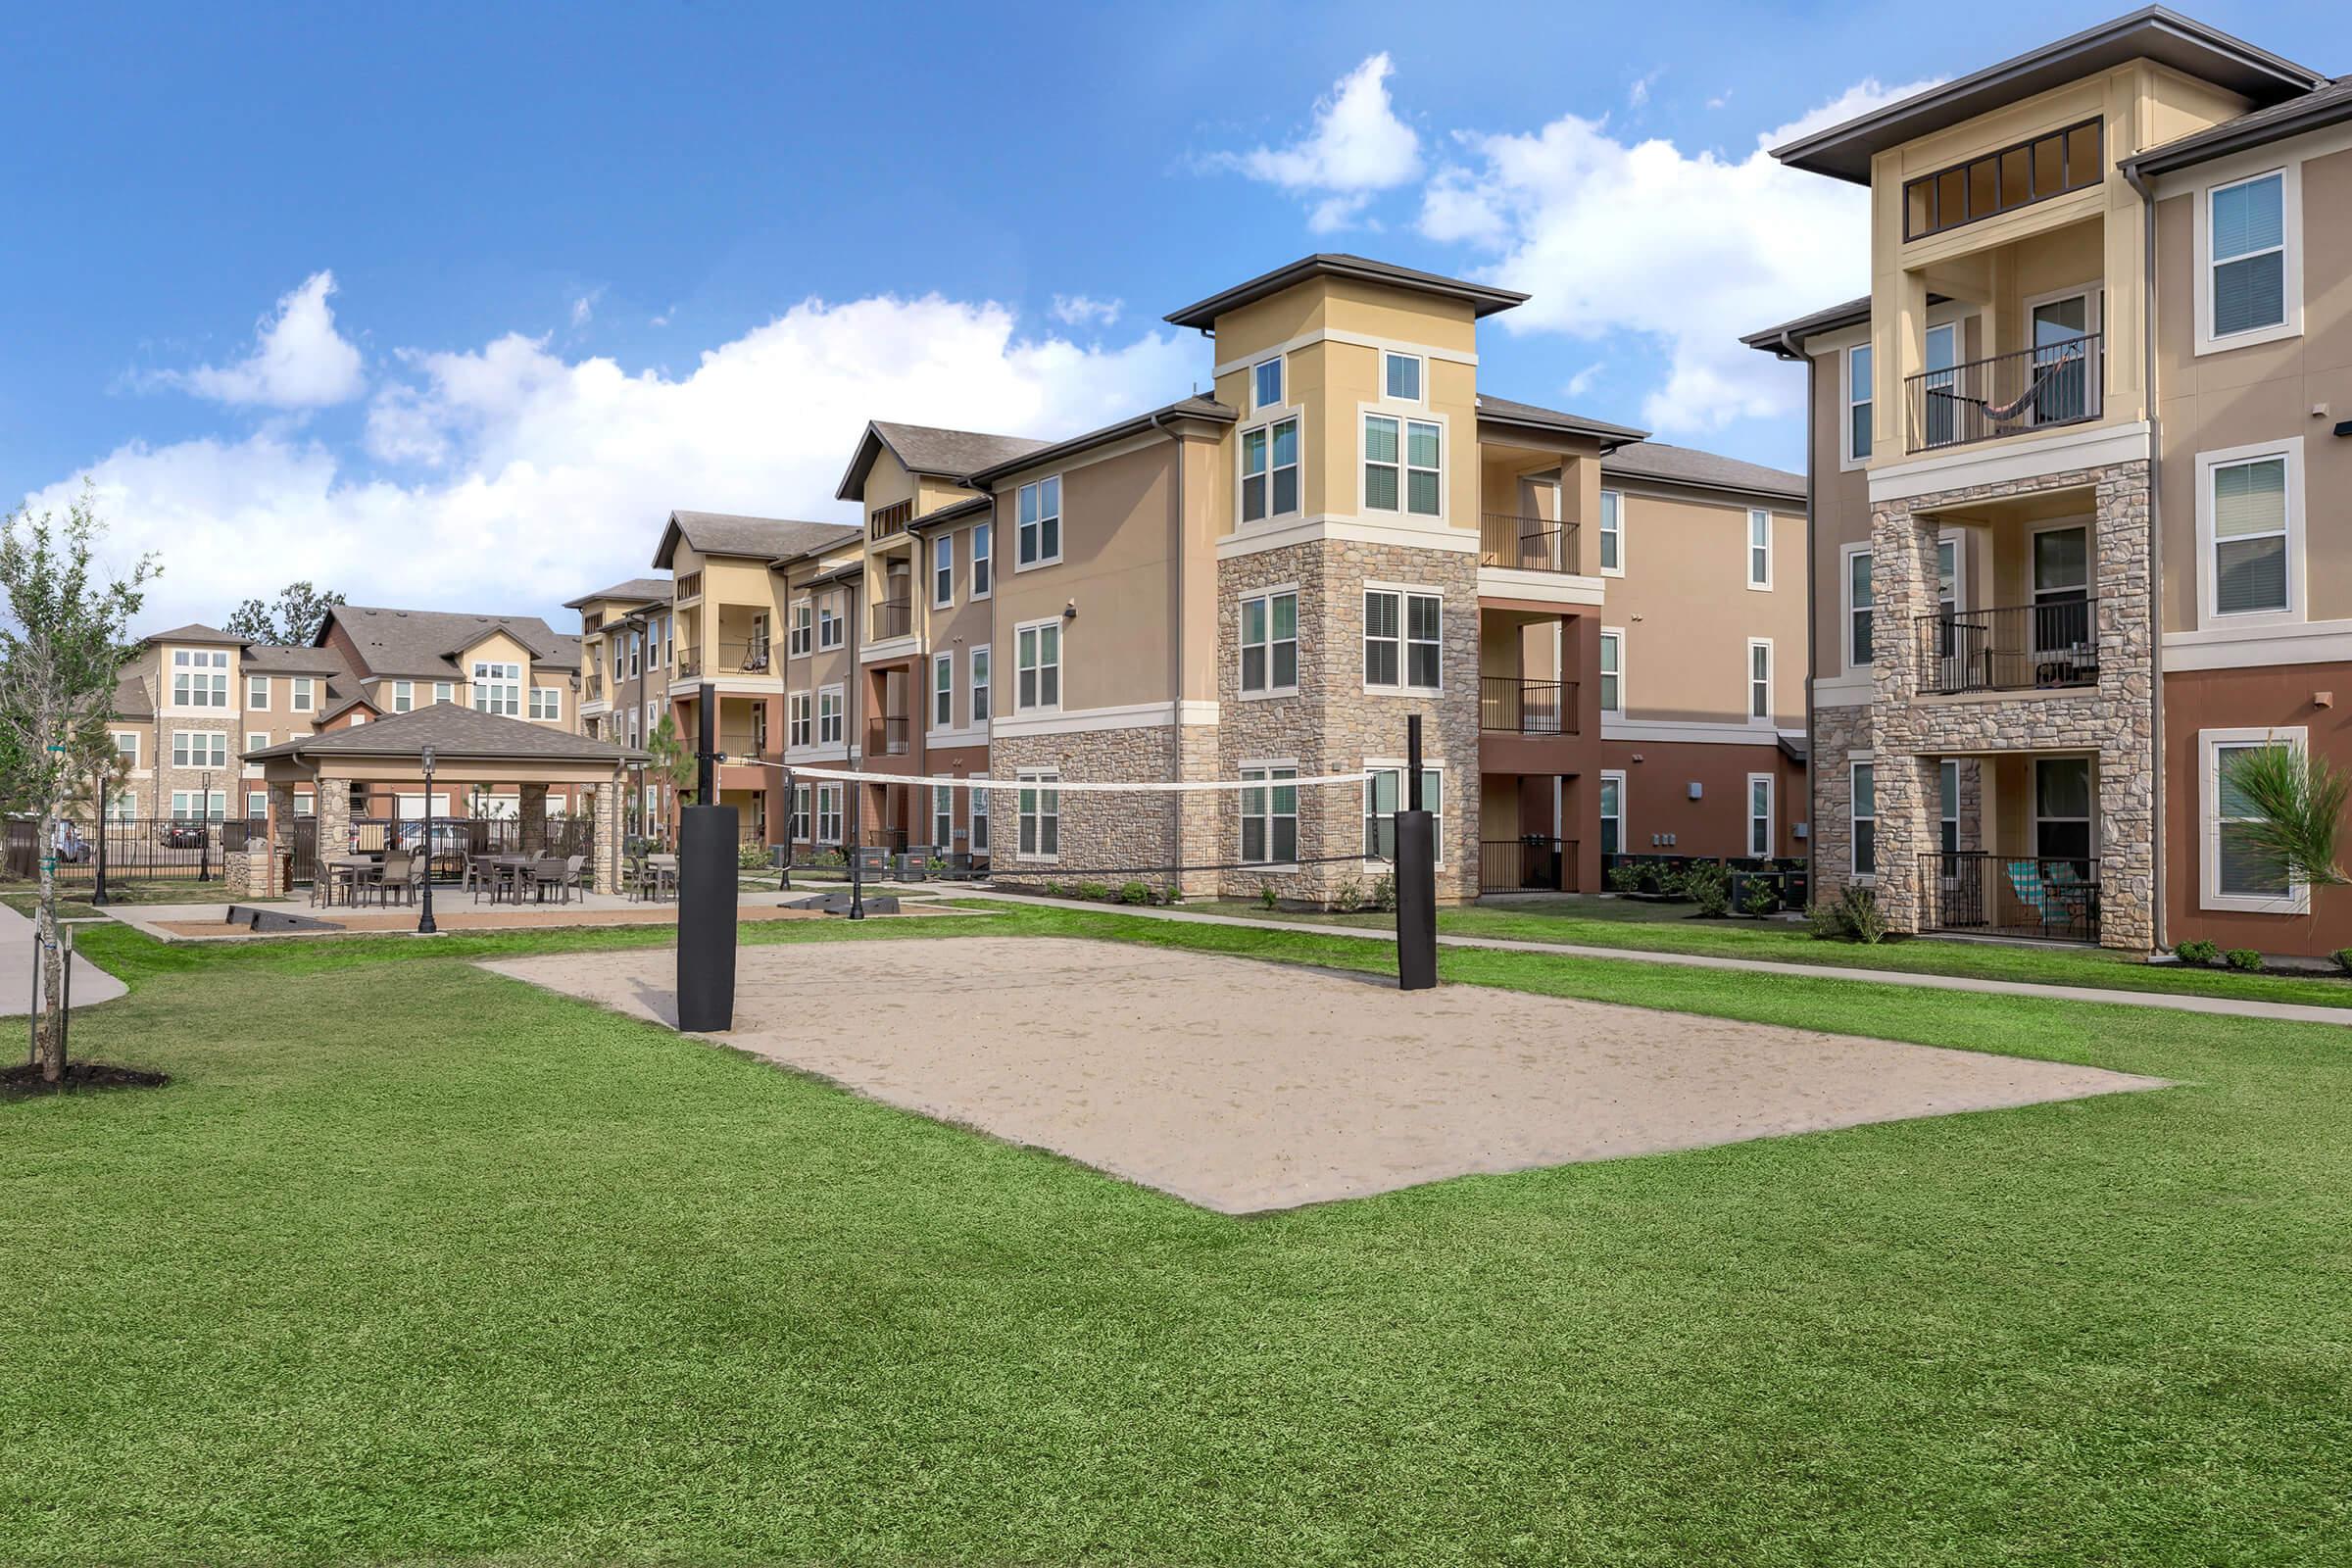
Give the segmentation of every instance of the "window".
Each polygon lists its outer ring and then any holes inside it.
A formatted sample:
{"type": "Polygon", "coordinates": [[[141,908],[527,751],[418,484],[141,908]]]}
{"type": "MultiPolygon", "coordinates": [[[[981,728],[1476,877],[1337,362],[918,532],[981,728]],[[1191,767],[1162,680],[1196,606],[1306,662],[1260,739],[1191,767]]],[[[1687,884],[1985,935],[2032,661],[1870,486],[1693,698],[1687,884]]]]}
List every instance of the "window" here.
{"type": "Polygon", "coordinates": [[[1773,646],[1769,639],[1750,639],[1747,646],[1748,717],[1755,721],[1769,721],[1772,716],[1771,669],[1773,646]]]}
{"type": "Polygon", "coordinates": [[[615,630],[611,639],[612,664],[612,676],[616,683],[624,677],[627,636],[623,630],[615,630]]]}
{"type": "Polygon", "coordinates": [[[987,646],[975,646],[970,651],[970,715],[972,724],[977,725],[987,722],[991,715],[991,690],[990,686],[991,651],[987,646]]]}
{"type": "Polygon", "coordinates": [[[969,811],[970,815],[968,848],[970,853],[977,855],[988,851],[990,846],[988,800],[989,791],[975,787],[970,790],[969,811]]]}
{"type": "Polygon", "coordinates": [[[406,680],[392,682],[392,711],[396,713],[405,713],[411,711],[414,706],[414,683],[406,680]]]}
{"type": "Polygon", "coordinates": [[[932,844],[943,849],[952,844],[954,838],[953,819],[953,786],[935,783],[932,787],[932,844]]]}
{"type": "Polygon", "coordinates": [[[990,598],[993,588],[993,525],[987,522],[975,523],[971,530],[972,577],[971,597],[975,600],[990,598]]]}
{"type": "Polygon", "coordinates": [[[1284,361],[1279,357],[1257,364],[1253,368],[1253,410],[1259,410],[1280,407],[1284,402],[1284,361]]]}
{"type": "Polygon", "coordinates": [[[1060,699],[1060,626],[1057,620],[1020,627],[1016,634],[1016,712],[1058,710],[1060,699]]]}
{"type": "Polygon", "coordinates": [[[520,711],[520,685],[522,670],[519,663],[476,661],[472,666],[472,707],[477,711],[515,717],[520,711]]]}
{"type": "Polygon", "coordinates": [[[1604,629],[1599,638],[1600,710],[1604,714],[1623,715],[1623,631],[1604,629]]]}
{"type": "Polygon", "coordinates": [[[294,803],[294,813],[297,817],[314,815],[316,808],[316,800],[313,794],[297,794],[294,803]]]}
{"type": "Polygon", "coordinates": [[[1248,596],[1241,602],[1240,689],[1246,695],[1296,691],[1298,685],[1297,594],[1293,589],[1248,596]]]}
{"type": "Polygon", "coordinates": [[[172,766],[183,768],[220,768],[226,765],[226,735],[222,731],[172,731],[172,766]]]}
{"type": "Polygon", "coordinates": [[[436,704],[454,703],[455,683],[450,681],[435,681],[434,686],[434,694],[433,699],[436,704]]]}
{"type": "Polygon", "coordinates": [[[530,693],[528,716],[535,719],[548,720],[559,720],[562,716],[562,694],[560,688],[534,686],[530,693]]]}
{"type": "Polygon", "coordinates": [[[753,614],[750,620],[743,668],[747,672],[768,669],[771,645],[771,632],[767,612],[760,612],[753,614]]]}
{"type": "Polygon", "coordinates": [[[172,703],[177,708],[226,708],[228,704],[228,654],[224,651],[189,650],[173,650],[172,703]]]}
{"type": "Polygon", "coordinates": [[[1866,343],[1849,348],[1846,354],[1846,461],[1852,465],[1864,464],[1873,454],[1873,347],[1866,343]]]}
{"type": "Polygon", "coordinates": [[[1367,509],[1429,516],[1442,516],[1441,427],[1434,422],[1367,414],[1363,423],[1364,504],[1367,509]],[[1403,432],[1401,454],[1399,447],[1399,426],[1403,432]]]}
{"type": "Polygon", "coordinates": [[[844,645],[846,621],[840,611],[837,594],[828,593],[817,604],[817,647],[821,650],[837,649],[844,645]]]}
{"type": "Polygon", "coordinates": [[[135,731],[115,731],[110,733],[112,741],[126,769],[139,767],[140,748],[140,735],[135,731]]]}
{"type": "Polygon", "coordinates": [[[268,789],[253,789],[248,791],[246,801],[246,817],[253,819],[259,819],[268,816],[268,789]]]}
{"type": "Polygon", "coordinates": [[[1601,775],[1599,799],[1600,846],[1603,856],[1621,855],[1625,852],[1624,801],[1626,786],[1625,774],[1621,771],[1604,771],[1601,775]]]}
{"type": "Polygon", "coordinates": [[[934,729],[950,729],[953,724],[953,654],[935,654],[933,661],[933,696],[931,724],[934,729]]]}
{"type": "Polygon", "coordinates": [[[1421,402],[1422,361],[1416,356],[1392,352],[1383,352],[1383,376],[1385,396],[1393,401],[1421,402]]]}
{"type": "Polygon", "coordinates": [[[2103,179],[2102,122],[2092,119],[1905,182],[1905,239],[1915,239],[2097,184],[2103,179]]]}
{"type": "Polygon", "coordinates": [[[840,844],[843,836],[842,786],[837,783],[816,785],[816,813],[815,842],[825,844],[840,844]]]}
{"type": "Polygon", "coordinates": [[[1851,871],[1857,878],[1874,877],[1876,869],[1875,827],[1875,769],[1870,761],[1850,763],[1851,820],[1851,871]]]}
{"type": "Polygon", "coordinates": [[[955,536],[951,533],[943,533],[932,539],[932,603],[934,608],[950,608],[953,603],[955,557],[955,536]]]}
{"type": "Polygon", "coordinates": [[[1021,770],[1019,774],[1016,852],[1023,858],[1054,858],[1058,857],[1058,770],[1021,770]]]}
{"type": "Polygon", "coordinates": [[[842,744],[844,737],[844,688],[837,685],[821,688],[817,695],[817,744],[828,746],[842,744]]]}
{"type": "Polygon", "coordinates": [[[247,679],[246,696],[246,708],[253,710],[267,710],[270,707],[270,682],[266,675],[249,675],[247,679]]]}
{"type": "Polygon", "coordinates": [[[1436,691],[1441,688],[1441,598],[1437,595],[1390,589],[1366,589],[1364,597],[1365,684],[1369,688],[1401,688],[1436,691]]]}
{"type": "Polygon", "coordinates": [[[1873,620],[1874,593],[1872,557],[1868,546],[1849,547],[1846,556],[1847,666],[1849,670],[1866,669],[1873,660],[1873,620]]]}
{"type": "Polygon", "coordinates": [[[350,715],[348,722],[348,727],[356,727],[368,723],[370,716],[364,710],[354,710],[350,715]]]}
{"type": "Polygon", "coordinates": [[[1774,853],[1774,777],[1769,774],[1751,774],[1747,776],[1748,856],[1769,858],[1774,853]]]}
{"type": "Polygon", "coordinates": [[[2261,818],[2235,783],[2231,770],[2239,760],[2257,752],[2285,748],[2299,753],[2306,745],[2307,731],[2299,726],[2273,730],[2230,729],[2200,731],[2202,761],[2201,800],[2203,824],[2201,906],[2263,913],[2300,914],[2309,912],[2309,886],[2292,880],[2283,866],[2246,840],[2244,826],[2261,818]]]}
{"type": "Polygon", "coordinates": [[[2218,342],[2237,335],[2286,327],[2289,319],[2288,281],[2288,225],[2285,171],[2274,171],[2207,191],[2208,287],[2209,338],[2218,342]]]}
{"type": "Polygon", "coordinates": [[[1281,782],[1297,779],[1296,765],[1254,765],[1240,769],[1241,780],[1261,786],[1241,791],[1242,835],[1240,859],[1249,864],[1291,864],[1297,861],[1298,826],[1297,786],[1281,782]]]}
{"type": "Polygon", "coordinates": [[[1747,586],[1752,589],[1770,589],[1772,585],[1772,514],[1768,509],[1750,508],[1747,514],[1747,586]]]}
{"type": "Polygon", "coordinates": [[[1017,494],[1017,569],[1057,562],[1060,558],[1061,479],[1057,475],[1021,486],[1017,494]]]}
{"type": "Polygon", "coordinates": [[[2033,586],[2034,593],[2033,639],[2035,652],[2072,650],[2093,642],[2096,636],[2090,622],[2088,595],[2089,575],[2088,531],[2081,526],[2037,530],[2032,537],[2033,586]]]}
{"type": "Polygon", "coordinates": [[[2092,855],[2092,766],[2088,758],[2035,759],[2034,783],[2035,853],[2040,858],[2085,860],[2092,855]]]}
{"type": "Polygon", "coordinates": [[[794,843],[809,842],[811,827],[812,786],[806,783],[794,785],[789,838],[794,843]]]}
{"type": "Polygon", "coordinates": [[[1298,420],[1294,417],[1243,432],[1241,469],[1242,479],[1241,517],[1246,523],[1299,511],[1299,465],[1298,420]]]}
{"type": "Polygon", "coordinates": [[[242,756],[249,757],[268,748],[270,743],[267,732],[245,732],[242,756]]]}
{"type": "Polygon", "coordinates": [[[1623,498],[1620,492],[1603,490],[1600,497],[1599,531],[1599,559],[1601,575],[1622,575],[1624,570],[1623,498]]]}
{"type": "Polygon", "coordinates": [[[633,678],[642,676],[645,665],[645,653],[647,634],[643,629],[633,628],[628,637],[630,652],[630,673],[633,678]]]}
{"type": "Polygon", "coordinates": [[[789,637],[789,653],[792,658],[807,658],[812,650],[813,618],[811,602],[801,599],[792,605],[789,637]]]}
{"type": "Polygon", "coordinates": [[[1960,762],[1955,760],[1945,760],[1939,766],[1939,845],[1941,853],[1947,856],[1959,854],[1960,832],[1960,762]]]}
{"type": "Polygon", "coordinates": [[[175,791],[172,792],[171,815],[177,820],[205,819],[218,820],[224,819],[226,812],[226,791],[210,791],[209,801],[204,791],[175,791]]]}
{"type": "Polygon", "coordinates": [[[813,696],[808,692],[795,692],[788,696],[788,746],[802,748],[811,745],[813,740],[813,696]]]}
{"type": "MultiPolygon", "coordinates": [[[[1398,766],[1367,763],[1368,773],[1364,787],[1364,858],[1395,860],[1395,814],[1407,804],[1402,788],[1403,769],[1398,766]]],[[[1423,808],[1437,819],[1437,859],[1443,865],[1445,858],[1441,769],[1424,767],[1422,778],[1423,808]]]]}
{"type": "Polygon", "coordinates": [[[2209,616],[2294,618],[2303,596],[2299,575],[2302,498],[2299,440],[2263,450],[2242,448],[2199,455],[2201,485],[2198,502],[2204,613],[2209,616]]]}

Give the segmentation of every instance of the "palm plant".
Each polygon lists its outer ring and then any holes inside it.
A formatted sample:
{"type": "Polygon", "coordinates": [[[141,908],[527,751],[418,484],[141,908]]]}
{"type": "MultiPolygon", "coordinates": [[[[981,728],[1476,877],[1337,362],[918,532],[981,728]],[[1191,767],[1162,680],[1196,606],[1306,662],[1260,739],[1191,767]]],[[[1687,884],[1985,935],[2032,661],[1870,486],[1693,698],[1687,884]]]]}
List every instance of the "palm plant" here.
{"type": "Polygon", "coordinates": [[[2290,881],[2315,886],[2344,885],[2348,879],[2338,862],[2338,840],[2347,800],[2352,797],[2352,777],[2296,746],[2278,744],[2246,749],[2231,756],[2226,764],[2225,783],[2243,805],[2243,814],[2233,809],[2230,830],[2242,845],[2282,870],[2290,881]]]}

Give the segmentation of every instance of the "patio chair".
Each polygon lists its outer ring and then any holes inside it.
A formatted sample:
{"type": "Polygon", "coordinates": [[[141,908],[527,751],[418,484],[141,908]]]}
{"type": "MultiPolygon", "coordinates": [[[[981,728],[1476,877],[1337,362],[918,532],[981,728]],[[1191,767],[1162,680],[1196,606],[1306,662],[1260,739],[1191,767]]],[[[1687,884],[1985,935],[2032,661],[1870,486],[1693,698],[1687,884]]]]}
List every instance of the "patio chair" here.
{"type": "Polygon", "coordinates": [[[409,852],[394,850],[387,852],[374,877],[372,884],[379,904],[391,904],[396,891],[403,900],[413,897],[412,864],[415,858],[409,852]]]}
{"type": "Polygon", "coordinates": [[[486,855],[472,855],[466,858],[461,891],[470,894],[474,903],[478,904],[486,891],[496,903],[499,873],[493,857],[486,855]]]}
{"type": "Polygon", "coordinates": [[[656,903],[676,896],[678,883],[678,860],[676,855],[649,855],[647,858],[647,874],[651,893],[656,903]]]}
{"type": "Polygon", "coordinates": [[[519,869],[522,886],[536,902],[544,902],[547,891],[554,888],[562,899],[565,895],[565,862],[552,857],[542,857],[528,862],[519,869]]]}
{"type": "Polygon", "coordinates": [[[2005,862],[2005,871],[2013,893],[2021,904],[2034,910],[2045,931],[2051,927],[2074,928],[2087,923],[2095,897],[2095,888],[2083,881],[2070,862],[2015,859],[2005,862]]]}

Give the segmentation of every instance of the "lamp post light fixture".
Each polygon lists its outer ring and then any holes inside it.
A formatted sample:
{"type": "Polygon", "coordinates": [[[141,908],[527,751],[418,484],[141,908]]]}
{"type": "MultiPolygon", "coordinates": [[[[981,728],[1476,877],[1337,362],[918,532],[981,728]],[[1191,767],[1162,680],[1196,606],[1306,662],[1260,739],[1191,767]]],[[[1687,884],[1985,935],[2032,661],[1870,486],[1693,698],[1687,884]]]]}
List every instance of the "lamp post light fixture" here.
{"type": "Polygon", "coordinates": [[[434,814],[435,800],[433,786],[436,758],[432,746],[422,748],[420,760],[424,782],[424,868],[417,934],[437,934],[433,910],[433,889],[434,814]]]}
{"type": "Polygon", "coordinates": [[[210,883],[209,860],[209,842],[211,834],[210,774],[209,770],[200,774],[200,796],[197,814],[197,822],[200,850],[200,868],[198,882],[210,883]]]}

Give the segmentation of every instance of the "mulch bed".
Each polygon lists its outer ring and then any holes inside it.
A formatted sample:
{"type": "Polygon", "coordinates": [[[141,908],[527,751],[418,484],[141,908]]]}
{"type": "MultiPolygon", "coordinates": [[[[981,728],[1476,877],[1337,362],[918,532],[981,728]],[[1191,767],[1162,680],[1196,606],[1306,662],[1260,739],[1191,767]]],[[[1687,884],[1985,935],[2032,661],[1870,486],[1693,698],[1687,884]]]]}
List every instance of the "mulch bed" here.
{"type": "Polygon", "coordinates": [[[44,1082],[38,1064],[20,1062],[0,1070],[0,1101],[26,1098],[67,1090],[74,1091],[162,1087],[170,1082],[168,1074],[99,1062],[69,1061],[61,1086],[44,1082]]]}

